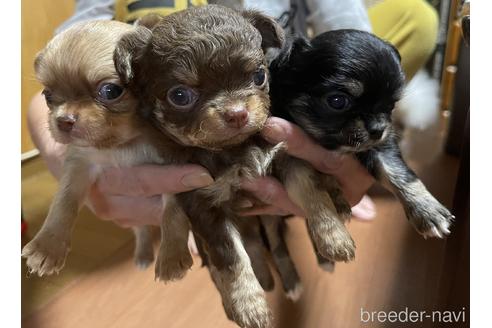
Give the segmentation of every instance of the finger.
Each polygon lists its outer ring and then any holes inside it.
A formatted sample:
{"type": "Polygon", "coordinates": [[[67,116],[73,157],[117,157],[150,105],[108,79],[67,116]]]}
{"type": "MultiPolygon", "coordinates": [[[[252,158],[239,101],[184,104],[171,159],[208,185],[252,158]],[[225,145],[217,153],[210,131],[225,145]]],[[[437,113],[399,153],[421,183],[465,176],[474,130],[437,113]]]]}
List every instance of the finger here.
{"type": "Polygon", "coordinates": [[[241,211],[238,214],[241,216],[249,216],[266,215],[285,216],[294,213],[290,213],[284,210],[272,205],[267,205],[263,206],[260,206],[241,211]]]}
{"type": "Polygon", "coordinates": [[[269,119],[265,128],[262,133],[267,140],[271,142],[277,142],[284,141],[287,145],[287,152],[291,155],[305,160],[315,167],[318,171],[332,175],[337,179],[341,186],[345,197],[352,206],[357,204],[362,198],[366,191],[371,187],[375,180],[363,166],[361,163],[352,156],[344,155],[340,155],[339,153],[327,150],[316,143],[297,126],[285,120],[274,117],[269,119]]]}
{"type": "Polygon", "coordinates": [[[345,156],[337,152],[329,151],[315,142],[300,128],[296,125],[280,118],[273,117],[268,120],[266,125],[262,132],[263,137],[269,142],[274,143],[285,142],[287,149],[287,153],[295,157],[306,160],[318,170],[318,171],[331,174],[339,168],[342,164],[342,158],[345,156]]]}
{"type": "Polygon", "coordinates": [[[280,209],[287,213],[304,216],[304,214],[301,208],[291,201],[286,191],[279,181],[271,177],[261,177],[256,179],[242,181],[241,188],[253,194],[259,200],[265,204],[273,205],[278,209],[280,209]]]}
{"type": "Polygon", "coordinates": [[[352,207],[352,216],[360,220],[368,221],[374,219],[376,215],[376,208],[374,203],[369,196],[365,195],[364,195],[361,200],[358,204],[352,207]]]}
{"type": "Polygon", "coordinates": [[[203,167],[196,165],[183,165],[179,166],[175,165],[162,166],[158,165],[142,165],[140,166],[125,168],[113,168],[105,169],[99,177],[97,182],[97,187],[104,193],[117,195],[138,196],[151,196],[163,194],[183,192],[206,186],[214,182],[209,173],[203,167]]]}
{"type": "Polygon", "coordinates": [[[136,224],[135,220],[133,219],[120,219],[116,220],[111,221],[122,228],[130,228],[138,226],[140,226],[140,224],[136,224]]]}
{"type": "Polygon", "coordinates": [[[96,188],[92,188],[89,197],[89,206],[96,215],[102,219],[106,220],[110,220],[122,226],[160,225],[164,210],[164,201],[162,195],[149,197],[127,196],[111,195],[103,194],[96,188]]]}
{"type": "Polygon", "coordinates": [[[351,157],[346,157],[343,161],[343,165],[333,174],[341,186],[345,198],[351,206],[358,204],[369,188],[374,184],[375,180],[358,161],[351,157]]]}

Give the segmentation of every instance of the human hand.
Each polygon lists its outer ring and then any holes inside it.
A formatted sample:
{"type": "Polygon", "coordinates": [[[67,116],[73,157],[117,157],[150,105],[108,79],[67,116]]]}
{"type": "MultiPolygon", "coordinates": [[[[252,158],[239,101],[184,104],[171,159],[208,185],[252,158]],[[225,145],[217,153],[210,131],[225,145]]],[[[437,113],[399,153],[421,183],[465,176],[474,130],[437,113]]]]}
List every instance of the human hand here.
{"type": "MultiPolygon", "coordinates": [[[[284,141],[287,146],[287,153],[295,157],[304,159],[320,172],[332,175],[336,178],[342,189],[345,199],[353,206],[359,203],[366,192],[371,186],[375,180],[359,162],[352,155],[343,155],[337,152],[329,151],[316,143],[300,128],[294,124],[280,118],[271,117],[262,132],[263,137],[268,141],[274,144],[284,141]]],[[[262,177],[250,182],[246,181],[242,184],[242,188],[250,192],[263,203],[268,205],[256,206],[244,210],[241,215],[258,215],[262,214],[273,215],[281,215],[292,214],[300,216],[305,216],[302,210],[288,198],[287,193],[279,181],[271,177],[262,177]]]]}
{"type": "Polygon", "coordinates": [[[110,220],[121,226],[126,227],[145,225],[160,225],[164,210],[164,206],[167,195],[183,192],[206,186],[214,181],[204,167],[189,164],[180,166],[172,165],[165,166],[157,165],[144,165],[126,168],[110,168],[103,170],[90,191],[88,205],[95,214],[102,219],[110,220]]]}

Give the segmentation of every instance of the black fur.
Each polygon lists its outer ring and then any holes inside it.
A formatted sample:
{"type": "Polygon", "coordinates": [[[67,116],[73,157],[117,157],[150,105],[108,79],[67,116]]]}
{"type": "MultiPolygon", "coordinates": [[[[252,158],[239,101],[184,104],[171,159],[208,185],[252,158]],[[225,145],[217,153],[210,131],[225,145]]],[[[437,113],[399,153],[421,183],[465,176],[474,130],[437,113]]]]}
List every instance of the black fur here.
{"type": "Polygon", "coordinates": [[[395,47],[370,33],[353,30],[338,30],[324,33],[310,41],[301,38],[293,39],[270,64],[272,115],[288,119],[300,126],[314,139],[326,148],[355,154],[357,158],[378,181],[382,182],[398,196],[403,204],[407,215],[418,231],[425,236],[435,236],[442,237],[447,234],[452,216],[423,186],[413,171],[405,164],[398,146],[398,139],[391,123],[391,113],[401,94],[405,79],[400,62],[401,58],[395,47]]]}

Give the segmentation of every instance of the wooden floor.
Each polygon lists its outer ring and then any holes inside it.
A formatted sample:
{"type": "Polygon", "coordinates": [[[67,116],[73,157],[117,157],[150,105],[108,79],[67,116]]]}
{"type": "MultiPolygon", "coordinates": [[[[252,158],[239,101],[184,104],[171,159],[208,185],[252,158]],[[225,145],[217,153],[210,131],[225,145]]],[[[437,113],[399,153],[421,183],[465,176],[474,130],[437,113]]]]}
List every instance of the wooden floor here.
{"type": "MultiPolygon", "coordinates": [[[[106,328],[147,327],[186,328],[190,327],[211,328],[236,327],[225,317],[218,293],[211,282],[207,271],[199,267],[200,261],[197,257],[194,266],[183,281],[167,284],[154,282],[153,268],[141,273],[134,267],[131,259],[133,244],[131,234],[95,218],[85,211],[76,229],[77,236],[65,271],[56,277],[45,278],[23,277],[23,327],[55,328],[102,327],[106,328]]],[[[370,192],[377,206],[378,216],[373,222],[351,221],[349,229],[357,245],[356,261],[348,264],[338,264],[333,275],[318,269],[302,219],[294,219],[289,221],[288,244],[304,285],[304,294],[296,304],[286,300],[282,293],[278,279],[275,290],[267,295],[275,318],[275,328],[318,328],[387,327],[382,324],[362,324],[360,320],[361,309],[368,311],[393,310],[435,310],[445,240],[423,240],[409,225],[398,202],[387,192],[376,188],[370,192]]],[[[412,142],[404,142],[405,153],[409,162],[436,197],[447,205],[451,204],[457,169],[457,159],[441,154],[442,126],[429,134],[414,133],[412,142]]],[[[47,209],[55,184],[39,163],[31,164],[23,176],[23,205],[26,216],[31,222],[30,235],[34,233],[47,209]]],[[[430,321],[414,327],[431,327],[430,321]]]]}

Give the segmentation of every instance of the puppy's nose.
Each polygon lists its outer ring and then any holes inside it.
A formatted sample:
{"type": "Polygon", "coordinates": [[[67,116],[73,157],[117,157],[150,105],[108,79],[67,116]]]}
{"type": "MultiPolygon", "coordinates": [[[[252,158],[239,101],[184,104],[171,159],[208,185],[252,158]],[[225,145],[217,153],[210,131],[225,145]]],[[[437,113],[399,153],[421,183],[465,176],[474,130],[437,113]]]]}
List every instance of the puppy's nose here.
{"type": "Polygon", "coordinates": [[[247,109],[243,106],[238,106],[233,108],[226,111],[224,115],[224,119],[226,123],[229,127],[236,128],[240,128],[244,126],[248,123],[249,113],[247,109]]]}
{"type": "Polygon", "coordinates": [[[371,139],[376,140],[380,140],[383,135],[385,130],[384,128],[381,128],[377,129],[372,129],[369,131],[370,137],[371,139]]]}
{"type": "Polygon", "coordinates": [[[58,116],[56,120],[58,129],[59,129],[64,132],[70,132],[73,128],[74,125],[77,120],[77,116],[73,114],[67,114],[69,115],[58,116]]]}

